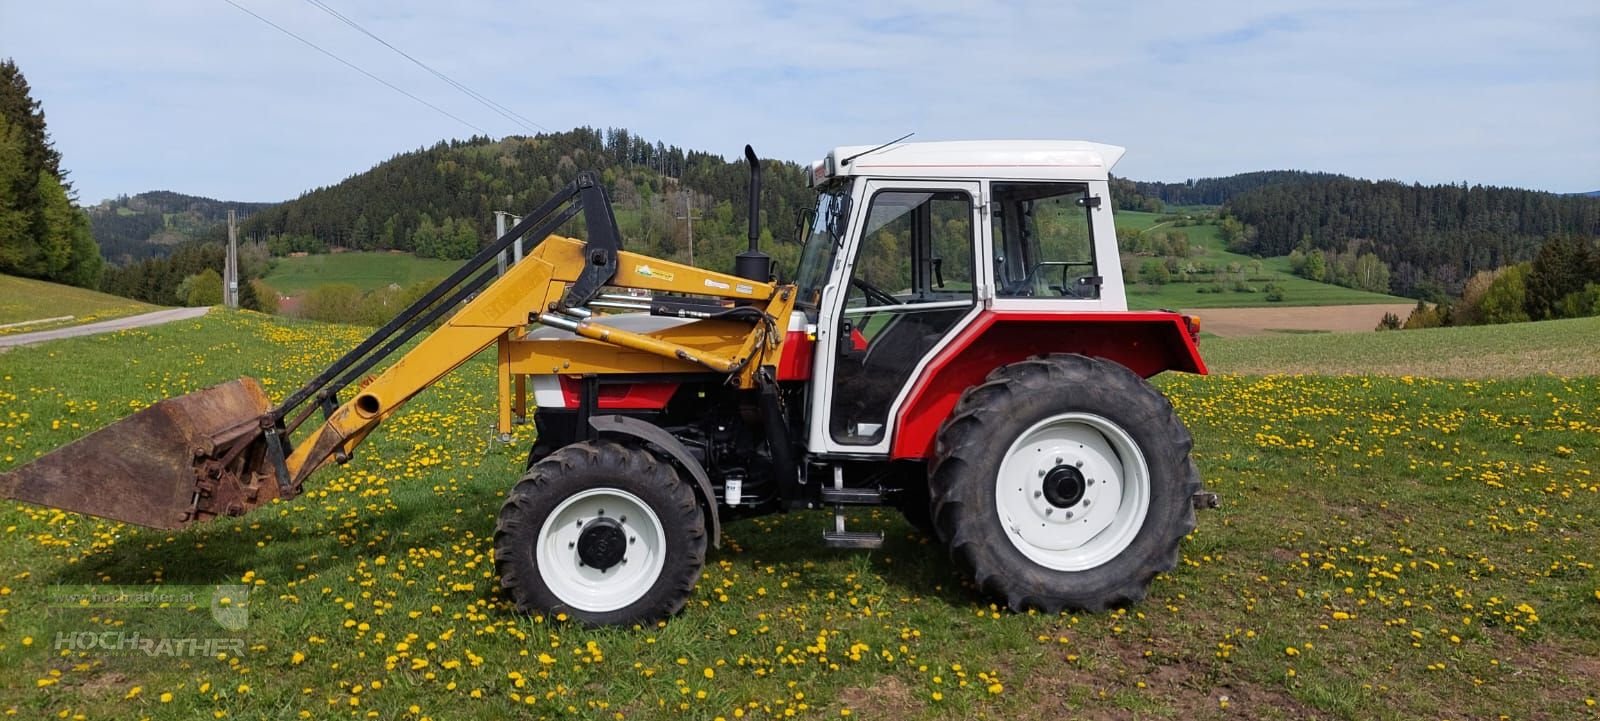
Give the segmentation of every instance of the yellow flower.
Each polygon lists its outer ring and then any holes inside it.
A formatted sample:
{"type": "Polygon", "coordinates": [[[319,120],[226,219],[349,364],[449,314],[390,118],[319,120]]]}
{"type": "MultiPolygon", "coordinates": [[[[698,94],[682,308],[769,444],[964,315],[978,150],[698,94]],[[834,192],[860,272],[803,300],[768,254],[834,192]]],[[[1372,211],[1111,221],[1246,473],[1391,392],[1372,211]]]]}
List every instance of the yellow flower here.
{"type": "Polygon", "coordinates": [[[163,692],[159,697],[160,703],[170,703],[173,699],[173,694],[169,692],[163,692]]]}

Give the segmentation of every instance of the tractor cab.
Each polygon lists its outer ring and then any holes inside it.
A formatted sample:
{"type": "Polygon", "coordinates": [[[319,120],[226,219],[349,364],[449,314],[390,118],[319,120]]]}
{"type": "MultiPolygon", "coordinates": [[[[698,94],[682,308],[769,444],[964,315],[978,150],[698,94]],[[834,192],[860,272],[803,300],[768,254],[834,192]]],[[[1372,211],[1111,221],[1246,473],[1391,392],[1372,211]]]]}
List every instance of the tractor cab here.
{"type": "Polygon", "coordinates": [[[811,451],[821,453],[888,454],[900,410],[915,390],[913,380],[985,315],[1002,309],[1035,314],[1126,310],[1108,194],[1108,170],[1122,154],[1122,148],[1085,142],[977,141],[838,148],[811,167],[810,180],[819,192],[797,275],[797,306],[817,328],[813,376],[822,392],[812,394],[811,451]]]}

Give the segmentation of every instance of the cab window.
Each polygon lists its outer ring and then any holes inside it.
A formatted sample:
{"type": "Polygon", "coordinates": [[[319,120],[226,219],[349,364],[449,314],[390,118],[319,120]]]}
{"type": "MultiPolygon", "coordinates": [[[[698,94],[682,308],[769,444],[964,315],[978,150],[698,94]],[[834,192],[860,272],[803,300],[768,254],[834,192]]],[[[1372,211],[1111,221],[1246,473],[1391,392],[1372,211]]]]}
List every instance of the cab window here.
{"type": "Polygon", "coordinates": [[[1099,299],[1101,282],[1094,253],[1091,211],[1087,185],[1082,183],[1041,183],[1010,182],[992,184],[992,228],[997,298],[1099,299]]]}

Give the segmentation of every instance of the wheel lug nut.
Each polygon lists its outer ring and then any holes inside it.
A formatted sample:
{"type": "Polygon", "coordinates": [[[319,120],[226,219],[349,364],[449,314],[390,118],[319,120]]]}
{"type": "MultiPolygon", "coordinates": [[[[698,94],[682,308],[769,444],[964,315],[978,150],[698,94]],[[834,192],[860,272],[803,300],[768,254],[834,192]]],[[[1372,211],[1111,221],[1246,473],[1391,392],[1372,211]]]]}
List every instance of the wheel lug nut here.
{"type": "Polygon", "coordinates": [[[1048,516],[1053,514],[1053,508],[1046,508],[1044,513],[1048,516]]]}
{"type": "Polygon", "coordinates": [[[1065,513],[1065,518],[1069,520],[1073,518],[1074,514],[1069,511],[1065,513]]]}
{"type": "Polygon", "coordinates": [[[1042,496],[1042,491],[1038,491],[1036,490],[1033,494],[1033,498],[1038,498],[1042,496]]]}
{"type": "Polygon", "coordinates": [[[1075,466],[1079,468],[1083,467],[1084,463],[1084,461],[1080,459],[1075,462],[1075,466]]]}
{"type": "Polygon", "coordinates": [[[1090,506],[1090,501],[1086,499],[1086,500],[1083,501],[1082,505],[1086,508],[1090,506]]]}
{"type": "Polygon", "coordinates": [[[604,517],[605,513],[604,509],[599,509],[598,511],[598,515],[604,517]]]}
{"type": "Polygon", "coordinates": [[[1037,473],[1039,477],[1044,477],[1046,474],[1046,470],[1042,468],[1038,469],[1037,473]]]}
{"type": "Polygon", "coordinates": [[[630,546],[636,542],[636,537],[630,537],[629,542],[630,546]]]}
{"type": "Polygon", "coordinates": [[[1056,465],[1060,465],[1063,461],[1064,460],[1060,457],[1056,457],[1054,460],[1056,465]]]}
{"type": "Polygon", "coordinates": [[[627,521],[627,517],[625,515],[619,517],[619,522],[624,523],[628,522],[627,521]]]}
{"type": "Polygon", "coordinates": [[[569,542],[568,546],[569,548],[570,549],[575,548],[575,542],[569,542]]]}

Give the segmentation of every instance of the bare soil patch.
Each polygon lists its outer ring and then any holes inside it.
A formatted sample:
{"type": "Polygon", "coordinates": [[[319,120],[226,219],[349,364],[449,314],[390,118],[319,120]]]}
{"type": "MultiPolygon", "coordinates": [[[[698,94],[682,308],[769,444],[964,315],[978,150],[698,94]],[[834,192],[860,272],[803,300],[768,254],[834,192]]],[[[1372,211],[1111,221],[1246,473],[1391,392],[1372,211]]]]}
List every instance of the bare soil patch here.
{"type": "Polygon", "coordinates": [[[1201,317],[1203,331],[1223,337],[1238,337],[1288,332],[1369,332],[1374,330],[1386,313],[1394,313],[1403,321],[1415,306],[1411,304],[1375,304],[1327,306],[1227,308],[1196,310],[1195,314],[1201,317]]]}
{"type": "Polygon", "coordinates": [[[852,710],[861,719],[886,719],[899,718],[917,703],[912,691],[905,681],[898,676],[886,675],[877,680],[876,684],[869,688],[854,687],[843,690],[839,696],[838,705],[852,710]]]}

